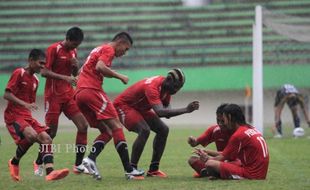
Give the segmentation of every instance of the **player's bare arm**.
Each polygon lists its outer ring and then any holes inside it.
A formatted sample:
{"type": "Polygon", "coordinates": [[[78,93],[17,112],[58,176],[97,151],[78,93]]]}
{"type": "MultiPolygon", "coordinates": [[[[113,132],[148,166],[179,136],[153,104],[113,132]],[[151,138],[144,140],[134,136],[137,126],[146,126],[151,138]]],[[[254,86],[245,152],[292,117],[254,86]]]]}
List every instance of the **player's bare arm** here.
{"type": "Polygon", "coordinates": [[[220,152],[208,149],[206,149],[205,152],[210,156],[215,157],[220,155],[220,152]]]}
{"type": "Polygon", "coordinates": [[[303,97],[301,95],[297,95],[299,96],[297,97],[299,102],[300,102],[300,106],[304,115],[306,121],[309,127],[310,127],[310,122],[308,109],[305,102],[303,97]]]}
{"type": "Polygon", "coordinates": [[[204,149],[199,148],[195,148],[194,153],[199,156],[201,161],[204,162],[206,162],[209,158],[208,154],[207,153],[204,149]]]}
{"type": "Polygon", "coordinates": [[[8,91],[7,90],[4,94],[3,98],[4,96],[4,100],[5,99],[9,101],[14,102],[14,103],[24,107],[32,111],[38,110],[38,106],[34,103],[28,103],[16,97],[15,95],[8,91]]]}
{"type": "Polygon", "coordinates": [[[192,136],[188,137],[188,140],[187,141],[190,146],[194,147],[198,145],[199,144],[197,140],[198,139],[192,136]]]}
{"type": "Polygon", "coordinates": [[[77,58],[74,57],[70,59],[70,60],[72,67],[72,75],[76,77],[78,75],[79,67],[79,63],[77,59],[77,58]]]}
{"type": "Polygon", "coordinates": [[[96,66],[96,70],[103,74],[105,77],[112,78],[116,78],[120,80],[125,84],[127,84],[129,79],[126,75],[121,74],[111,69],[105,65],[103,61],[102,62],[101,60],[97,62],[96,66]]]}
{"type": "Polygon", "coordinates": [[[276,123],[280,121],[280,119],[281,113],[284,107],[285,103],[285,101],[282,101],[278,104],[280,105],[278,105],[274,108],[275,110],[275,121],[276,123]]]}
{"type": "Polygon", "coordinates": [[[46,78],[51,78],[61,80],[63,80],[73,85],[76,85],[77,80],[74,76],[70,76],[59,74],[47,69],[48,68],[44,68],[42,69],[41,70],[41,75],[46,78]]]}
{"type": "Polygon", "coordinates": [[[216,156],[209,156],[209,158],[207,159],[211,160],[220,161],[224,161],[225,160],[224,156],[220,153],[216,156]]]}
{"type": "Polygon", "coordinates": [[[194,101],[190,103],[184,108],[173,109],[168,107],[164,107],[162,104],[159,104],[155,105],[152,107],[156,114],[160,117],[172,117],[180,115],[187,113],[190,113],[194,111],[199,109],[199,103],[198,101],[194,101]]]}

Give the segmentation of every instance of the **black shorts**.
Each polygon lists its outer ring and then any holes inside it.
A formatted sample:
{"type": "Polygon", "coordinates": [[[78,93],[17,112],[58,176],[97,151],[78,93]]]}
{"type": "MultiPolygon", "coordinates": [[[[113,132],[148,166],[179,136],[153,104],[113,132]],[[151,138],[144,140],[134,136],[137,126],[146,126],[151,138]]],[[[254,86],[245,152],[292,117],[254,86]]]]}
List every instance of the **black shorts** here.
{"type": "MultiPolygon", "coordinates": [[[[275,98],[275,102],[274,107],[278,106],[283,99],[288,95],[290,95],[286,93],[282,91],[284,90],[278,90],[275,98]]],[[[290,108],[291,108],[297,105],[298,104],[300,104],[300,102],[298,98],[296,97],[291,97],[293,98],[288,98],[286,102],[289,107],[290,108]]],[[[299,96],[299,94],[296,95],[299,96]]]]}

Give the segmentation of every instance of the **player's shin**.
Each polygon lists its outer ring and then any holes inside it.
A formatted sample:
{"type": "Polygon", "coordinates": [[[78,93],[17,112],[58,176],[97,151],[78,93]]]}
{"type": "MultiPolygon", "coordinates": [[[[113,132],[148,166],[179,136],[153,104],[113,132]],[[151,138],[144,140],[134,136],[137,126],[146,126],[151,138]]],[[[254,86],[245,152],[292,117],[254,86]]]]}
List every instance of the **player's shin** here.
{"type": "Polygon", "coordinates": [[[282,124],[281,120],[277,122],[276,125],[277,132],[281,135],[282,135],[282,124]]]}
{"type": "Polygon", "coordinates": [[[38,165],[39,165],[43,164],[43,157],[41,147],[41,145],[39,145],[39,149],[36,161],[34,162],[38,165]]]}
{"type": "Polygon", "coordinates": [[[155,171],[159,169],[159,164],[164,151],[167,139],[167,136],[162,136],[158,134],[157,133],[154,139],[153,146],[153,151],[152,160],[149,169],[149,171],[155,171]]]}
{"type": "Polygon", "coordinates": [[[17,165],[18,165],[21,158],[25,155],[28,150],[32,145],[33,143],[30,142],[25,139],[24,139],[20,141],[16,150],[16,154],[13,158],[11,162],[12,164],[17,165]]]}
{"type": "Polygon", "coordinates": [[[135,168],[137,169],[139,160],[141,156],[143,151],[149,135],[149,132],[146,136],[144,133],[139,133],[138,136],[132,146],[131,161],[131,165],[135,168]]]}
{"type": "Polygon", "coordinates": [[[78,130],[76,137],[76,155],[75,166],[79,166],[81,164],[86,151],[87,137],[87,131],[86,133],[84,132],[79,132],[78,130]]]}
{"type": "Polygon", "coordinates": [[[95,162],[96,162],[96,159],[97,157],[101,152],[104,148],[105,144],[105,142],[101,141],[95,141],[90,152],[90,153],[88,157],[95,162]]]}
{"type": "Polygon", "coordinates": [[[129,158],[127,143],[125,141],[121,141],[115,145],[115,147],[118,153],[125,171],[127,172],[131,172],[133,169],[134,168],[130,165],[129,158]]]}
{"type": "Polygon", "coordinates": [[[212,167],[208,167],[207,165],[206,169],[201,172],[202,175],[207,176],[211,176],[216,178],[220,178],[220,174],[214,169],[212,167]]]}
{"type": "Polygon", "coordinates": [[[104,148],[105,144],[106,144],[110,141],[112,137],[109,134],[105,133],[101,133],[94,141],[92,148],[88,157],[95,162],[97,157],[101,152],[104,148]]]}
{"type": "Polygon", "coordinates": [[[51,149],[51,144],[41,144],[42,158],[43,162],[45,166],[46,171],[46,175],[50,174],[54,169],[53,168],[53,155],[51,149]]]}
{"type": "Polygon", "coordinates": [[[124,134],[122,128],[117,128],[112,131],[112,134],[114,142],[115,147],[120,157],[125,171],[127,172],[131,172],[133,169],[131,165],[130,166],[129,157],[128,149],[124,134]]]}
{"type": "Polygon", "coordinates": [[[300,118],[298,116],[294,116],[293,121],[294,119],[294,128],[296,128],[300,127],[300,118]]]}

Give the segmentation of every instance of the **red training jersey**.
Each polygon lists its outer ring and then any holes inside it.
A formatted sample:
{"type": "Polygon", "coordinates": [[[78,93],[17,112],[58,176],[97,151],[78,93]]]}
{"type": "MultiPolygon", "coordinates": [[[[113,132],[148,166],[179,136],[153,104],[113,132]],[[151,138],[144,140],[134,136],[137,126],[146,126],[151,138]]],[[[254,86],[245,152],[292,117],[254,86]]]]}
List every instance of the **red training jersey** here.
{"type": "MultiPolygon", "coordinates": [[[[62,43],[63,42],[56,42],[47,48],[46,53],[46,63],[45,67],[49,70],[50,70],[58,74],[67,75],[67,76],[71,76],[73,67],[72,66],[71,59],[77,57],[77,49],[71,50],[66,49],[62,43]]],[[[72,98],[74,91],[74,90],[71,84],[63,80],[60,80],[51,78],[47,78],[46,80],[45,91],[45,97],[50,97],[55,98],[66,101],[72,98]]]]}
{"type": "Polygon", "coordinates": [[[161,88],[162,84],[165,79],[165,77],[161,76],[156,76],[149,78],[139,81],[128,88],[123,92],[115,98],[114,105],[121,105],[125,104],[135,109],[141,111],[151,110],[153,105],[163,104],[163,106],[168,106],[170,102],[171,98],[171,94],[161,92],[161,88]]]}
{"type": "Polygon", "coordinates": [[[213,142],[215,142],[217,150],[218,151],[223,151],[226,146],[231,135],[228,130],[222,130],[219,125],[214,125],[210,127],[207,130],[197,138],[197,142],[203,146],[207,146],[209,144],[213,142]]]}
{"type": "MultiPolygon", "coordinates": [[[[5,90],[6,91],[10,92],[18,98],[28,103],[34,103],[36,99],[36,92],[38,87],[39,81],[36,75],[34,74],[32,75],[27,72],[24,68],[19,68],[15,70],[14,70],[9,80],[5,90]]],[[[18,105],[8,100],[8,104],[5,110],[4,115],[5,122],[8,124],[14,122],[16,117],[22,117],[26,119],[31,119],[32,117],[31,111],[20,105],[18,105]]]]}
{"type": "Polygon", "coordinates": [[[269,161],[269,155],[267,145],[264,139],[259,131],[252,127],[244,126],[240,126],[234,133],[231,137],[227,145],[222,154],[226,160],[234,160],[239,157],[244,168],[245,168],[246,176],[250,176],[254,179],[265,179],[267,174],[268,167],[269,161]]]}
{"type": "Polygon", "coordinates": [[[89,88],[98,90],[102,90],[102,86],[104,78],[104,77],[100,72],[96,70],[96,65],[98,61],[102,60],[107,67],[111,67],[115,54],[114,48],[110,45],[108,44],[104,44],[92,50],[86,61],[83,66],[79,75],[78,81],[77,84],[77,89],[85,88],[89,88]]]}

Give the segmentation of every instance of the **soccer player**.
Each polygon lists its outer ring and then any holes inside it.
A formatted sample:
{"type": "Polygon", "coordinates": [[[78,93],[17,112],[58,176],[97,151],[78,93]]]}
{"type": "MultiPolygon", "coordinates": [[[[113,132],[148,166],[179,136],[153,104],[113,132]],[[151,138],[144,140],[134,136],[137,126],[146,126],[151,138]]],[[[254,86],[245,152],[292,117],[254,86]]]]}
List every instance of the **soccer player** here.
{"type": "Polygon", "coordinates": [[[39,82],[38,78],[36,77],[35,73],[39,73],[44,66],[45,62],[45,55],[41,50],[33,49],[29,55],[27,68],[19,68],[14,71],[6,87],[4,97],[9,102],[4,113],[4,117],[7,129],[14,140],[17,146],[16,154],[13,158],[9,160],[8,164],[11,176],[14,181],[20,181],[21,179],[19,173],[19,163],[21,159],[34,142],[38,142],[43,146],[41,149],[43,156],[43,160],[46,170],[46,176],[45,178],[47,181],[61,179],[67,176],[69,172],[69,169],[55,170],[53,168],[53,157],[51,149],[52,140],[46,131],[48,128],[42,125],[32,117],[32,112],[38,109],[37,105],[35,104],[36,94],[39,82]]]}
{"type": "Polygon", "coordinates": [[[83,159],[83,163],[93,176],[97,179],[101,179],[101,176],[96,165],[96,159],[105,146],[111,139],[113,137],[115,147],[121,159],[127,179],[139,179],[144,173],[143,171],[139,171],[130,166],[126,140],[123,131],[123,126],[119,120],[117,113],[112,103],[102,88],[102,85],[104,77],[119,79],[122,83],[127,84],[128,80],[128,77],[111,69],[112,62],[115,57],[122,57],[131,48],[133,41],[130,35],[126,32],[120,32],[113,38],[111,42],[102,45],[92,50],[81,70],[79,75],[75,97],[78,105],[91,127],[96,128],[102,133],[96,138],[89,156],[83,159]]]}
{"type": "Polygon", "coordinates": [[[269,155],[267,145],[263,137],[260,132],[253,127],[246,123],[244,114],[239,106],[235,104],[230,104],[225,107],[223,111],[224,121],[224,125],[232,134],[223,152],[213,157],[208,155],[204,151],[200,149],[196,149],[196,154],[200,156],[201,161],[205,162],[206,175],[213,178],[230,179],[265,179],[267,174],[269,162],[269,155]],[[227,162],[224,160],[234,160],[238,158],[241,162],[241,165],[237,165],[233,163],[227,162]]]}
{"type": "MultiPolygon", "coordinates": [[[[199,145],[201,145],[205,147],[211,143],[215,143],[217,150],[218,151],[214,151],[209,149],[204,150],[208,155],[213,156],[217,156],[218,152],[222,152],[226,146],[231,135],[230,131],[227,130],[224,125],[223,115],[223,111],[224,107],[229,104],[222,104],[217,108],[216,112],[216,116],[217,124],[209,127],[206,131],[197,138],[190,136],[188,139],[188,144],[193,147],[195,147],[199,145]]],[[[193,177],[204,177],[205,175],[205,169],[204,162],[203,162],[195,155],[194,155],[189,158],[188,162],[189,164],[196,172],[193,177]]]]}
{"type": "Polygon", "coordinates": [[[164,151],[169,131],[168,126],[159,117],[164,117],[168,118],[187,113],[190,113],[199,108],[199,101],[194,101],[190,103],[184,108],[174,109],[170,107],[170,102],[171,96],[177,93],[182,87],[185,82],[185,77],[181,69],[174,69],[169,71],[167,77],[161,76],[156,76],[141,80],[131,86],[115,98],[114,105],[118,111],[119,117],[126,128],[130,131],[137,133],[138,135],[132,147],[131,164],[134,168],[138,168],[138,163],[151,130],[156,133],[153,143],[153,153],[151,163],[148,171],[147,176],[167,177],[167,175],[159,169],[160,161],[164,151]]]}
{"type": "Polygon", "coordinates": [[[305,100],[303,95],[299,93],[299,92],[296,87],[290,84],[284,84],[277,92],[275,99],[274,109],[275,115],[275,126],[273,131],[275,139],[276,138],[281,138],[282,136],[282,129],[281,114],[285,104],[287,104],[292,114],[295,129],[300,127],[300,118],[298,112],[298,104],[302,110],[303,113],[307,123],[310,128],[310,121],[308,112],[308,108],[306,106],[305,100]]]}
{"type": "MultiPolygon", "coordinates": [[[[67,31],[65,40],[54,43],[47,48],[46,55],[47,56],[45,68],[41,69],[41,75],[46,78],[46,82],[44,94],[45,102],[45,109],[46,113],[45,118],[46,125],[50,128],[49,131],[51,138],[55,137],[57,132],[59,117],[62,112],[66,115],[67,118],[73,121],[77,128],[76,141],[76,159],[73,168],[73,172],[77,174],[82,173],[87,173],[87,171],[82,164],[82,160],[86,149],[85,147],[87,143],[87,130],[88,124],[85,118],[79,110],[73,97],[74,95],[74,90],[72,86],[76,84],[76,78],[78,71],[77,48],[83,40],[83,31],[77,27],[72,27],[67,31]]],[[[35,175],[42,176],[42,155],[39,154],[37,159],[34,163],[34,169],[35,175]]]]}

